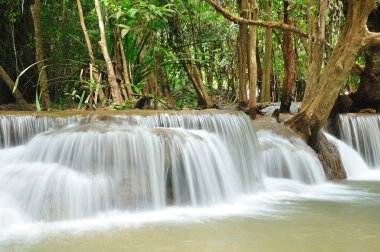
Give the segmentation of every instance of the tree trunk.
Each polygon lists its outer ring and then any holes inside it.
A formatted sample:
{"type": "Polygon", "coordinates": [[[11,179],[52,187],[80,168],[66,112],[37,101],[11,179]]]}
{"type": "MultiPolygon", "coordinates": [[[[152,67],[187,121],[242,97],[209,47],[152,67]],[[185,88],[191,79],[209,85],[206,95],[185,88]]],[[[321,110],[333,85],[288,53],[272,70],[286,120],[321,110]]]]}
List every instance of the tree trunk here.
{"type": "MultiPolygon", "coordinates": [[[[248,49],[248,26],[245,24],[239,24],[238,45],[238,55],[239,59],[238,63],[239,89],[239,107],[246,107],[248,98],[247,97],[247,60],[249,56],[247,55],[248,49]]],[[[249,19],[248,12],[248,0],[238,0],[238,7],[241,18],[249,19]]]]}
{"type": "MultiPolygon", "coordinates": [[[[257,88],[259,90],[261,90],[263,78],[263,71],[260,58],[259,43],[259,39],[257,39],[256,50],[256,54],[257,70],[258,79],[257,88]]],[[[259,99],[258,96],[257,99],[259,99]]]]}
{"type": "Polygon", "coordinates": [[[188,77],[193,85],[196,92],[198,96],[198,103],[200,107],[207,108],[212,108],[212,101],[207,92],[203,82],[201,74],[199,70],[192,57],[189,47],[183,43],[182,36],[182,30],[180,26],[178,15],[174,15],[170,18],[171,38],[170,44],[171,42],[173,49],[177,55],[188,77]]]}
{"type": "Polygon", "coordinates": [[[201,75],[198,68],[194,62],[191,58],[191,54],[189,48],[184,48],[183,51],[183,55],[179,53],[179,57],[184,57],[188,60],[183,60],[182,63],[183,66],[187,75],[193,84],[194,87],[198,95],[199,101],[199,106],[202,107],[207,108],[211,108],[212,106],[212,102],[204,86],[201,75]]]}
{"type": "Polygon", "coordinates": [[[227,19],[237,24],[242,24],[251,25],[268,28],[284,30],[290,31],[297,34],[302,37],[306,37],[309,35],[296,27],[287,25],[282,22],[263,21],[257,20],[246,19],[244,18],[235,16],[227,11],[227,10],[215,1],[211,0],[203,0],[206,2],[213,7],[213,8],[227,19]]]}
{"type": "Polygon", "coordinates": [[[41,28],[41,0],[35,0],[34,4],[30,6],[33,19],[35,38],[36,56],[35,56],[39,73],[39,78],[41,93],[41,104],[45,109],[49,109],[51,105],[51,102],[49,94],[48,81],[47,72],[43,61],[44,59],[44,53],[42,37],[41,28]]]}
{"type": "MultiPolygon", "coordinates": [[[[147,56],[148,50],[147,45],[150,43],[152,39],[151,34],[149,31],[148,34],[141,33],[137,35],[136,45],[142,46],[138,61],[142,63],[147,56]]],[[[151,70],[148,66],[145,66],[143,72],[150,73],[145,76],[145,84],[142,91],[143,96],[148,99],[149,102],[147,104],[149,108],[150,106],[150,99],[151,99],[150,95],[153,94],[153,83],[154,79],[153,74],[151,70]]]]}
{"type": "MultiPolygon", "coordinates": [[[[270,102],[271,100],[271,95],[270,86],[271,80],[272,58],[272,29],[268,28],[266,28],[265,33],[264,55],[263,66],[263,72],[262,83],[260,99],[261,102],[270,102]]],[[[271,14],[271,9],[270,5],[269,0],[265,0],[264,6],[265,12],[265,19],[267,22],[270,18],[271,14]]]]}
{"type": "Polygon", "coordinates": [[[123,99],[121,95],[121,91],[117,82],[116,77],[111,59],[108,51],[105,32],[105,28],[104,24],[101,10],[99,2],[99,0],[95,0],[95,6],[98,18],[99,27],[100,33],[100,39],[99,43],[101,47],[104,59],[106,64],[107,70],[108,79],[108,83],[110,87],[111,95],[113,100],[113,104],[122,104],[124,103],[123,99]]]}
{"type": "Polygon", "coordinates": [[[85,38],[86,44],[88,50],[90,61],[90,62],[94,67],[95,65],[95,58],[93,52],[91,41],[89,36],[87,30],[84,18],[83,9],[82,10],[81,0],[77,0],[78,16],[79,14],[80,23],[82,30],[83,33],[85,38]]]}
{"type": "MultiPolygon", "coordinates": [[[[255,119],[257,111],[256,110],[256,101],[257,81],[258,77],[257,72],[257,59],[256,55],[257,35],[257,30],[256,26],[250,26],[249,29],[248,60],[249,80],[250,85],[249,86],[249,91],[248,112],[251,118],[255,119]]],[[[256,0],[250,0],[249,6],[251,12],[250,17],[252,20],[256,20],[258,15],[258,6],[256,0]]]]}
{"type": "Polygon", "coordinates": [[[306,88],[303,100],[302,107],[307,106],[308,102],[312,100],[319,81],[320,73],[322,68],[324,52],[325,52],[325,32],[326,24],[327,4],[327,0],[320,0],[318,3],[318,16],[314,16],[314,10],[317,6],[314,6],[314,0],[309,0],[307,5],[308,23],[308,30],[309,34],[308,43],[308,60],[307,83],[306,88]]]}
{"type": "Polygon", "coordinates": [[[293,129],[300,134],[302,138],[309,142],[315,142],[317,134],[326,122],[335,102],[343,82],[350,72],[357,59],[361,49],[368,45],[375,44],[380,44],[380,35],[376,33],[367,32],[366,22],[369,14],[375,5],[375,0],[362,0],[364,1],[348,0],[348,7],[347,16],[344,29],[334,50],[325,68],[320,75],[318,73],[314,73],[320,77],[318,82],[313,91],[310,100],[307,100],[305,106],[303,105],[301,111],[285,123],[285,124],[293,129]]]}
{"type": "Polygon", "coordinates": [[[130,100],[132,97],[133,91],[130,83],[130,79],[128,69],[127,61],[125,53],[122,39],[119,33],[118,40],[119,38],[119,43],[121,54],[122,63],[123,69],[123,74],[124,84],[126,88],[128,97],[130,100]]]}
{"type": "MultiPolygon", "coordinates": [[[[295,60],[293,48],[293,40],[292,35],[289,31],[284,31],[283,34],[283,48],[282,46],[283,52],[285,72],[284,80],[282,88],[281,102],[280,111],[282,113],[290,113],[290,109],[292,98],[292,92],[295,85],[296,69],[295,64],[295,60]]],[[[291,19],[292,13],[291,8],[293,7],[289,5],[289,0],[284,0],[284,23],[289,25],[293,25],[292,18],[291,19]]]]}
{"type": "Polygon", "coordinates": [[[31,111],[33,110],[33,108],[24,98],[19,90],[17,89],[14,90],[15,84],[8,74],[7,73],[3,68],[4,67],[0,66],[0,78],[4,80],[5,83],[11,92],[16,101],[22,110],[31,111]]]}
{"type": "Polygon", "coordinates": [[[153,89],[154,99],[153,103],[154,105],[154,109],[157,110],[158,108],[158,80],[157,76],[158,70],[156,56],[155,43],[155,39],[152,35],[152,47],[153,67],[153,89]]]}
{"type": "MultiPolygon", "coordinates": [[[[362,109],[370,108],[378,111],[376,112],[380,112],[380,45],[375,45],[369,47],[365,52],[365,65],[364,69],[360,73],[360,84],[358,89],[356,93],[352,94],[351,97],[354,103],[352,105],[352,111],[356,112],[362,109]]],[[[371,32],[380,32],[380,6],[370,14],[367,24],[368,28],[371,32]]]]}
{"type": "Polygon", "coordinates": [[[370,108],[380,112],[380,46],[372,46],[365,51],[365,62],[366,62],[364,70],[360,75],[360,83],[357,92],[351,95],[351,99],[354,101],[351,107],[351,111],[357,112],[363,109],[370,108]]]}
{"type": "Polygon", "coordinates": [[[157,81],[160,87],[161,87],[163,98],[164,96],[170,108],[175,108],[175,101],[170,86],[168,82],[167,76],[164,70],[161,66],[163,61],[164,61],[164,57],[162,53],[158,53],[157,56],[157,61],[156,63],[158,67],[157,72],[157,81]]]}
{"type": "Polygon", "coordinates": [[[211,87],[212,89],[214,80],[215,62],[215,51],[214,53],[215,47],[215,42],[211,41],[209,45],[209,52],[210,56],[209,61],[209,66],[207,74],[207,82],[209,86],[210,87],[211,87]]]}
{"type": "Polygon", "coordinates": [[[117,25],[114,25],[113,31],[114,39],[113,38],[114,44],[113,54],[114,70],[116,78],[116,79],[120,87],[121,93],[125,101],[129,99],[129,94],[127,93],[123,71],[123,64],[122,55],[121,44],[121,40],[119,39],[120,35],[119,29],[117,25]]]}
{"type": "MultiPolygon", "coordinates": [[[[82,31],[84,35],[88,52],[90,60],[90,64],[96,69],[96,64],[95,59],[93,52],[91,41],[89,36],[87,30],[84,18],[82,6],[80,0],[77,0],[78,13],[82,30],[82,31]]],[[[100,102],[101,103],[103,104],[105,100],[105,96],[103,90],[103,89],[97,87],[96,89],[96,93],[98,93],[100,102]]],[[[97,69],[93,74],[94,78],[97,85],[98,86],[99,79],[99,75],[97,69]]],[[[97,94],[94,95],[97,97],[97,94]]]]}

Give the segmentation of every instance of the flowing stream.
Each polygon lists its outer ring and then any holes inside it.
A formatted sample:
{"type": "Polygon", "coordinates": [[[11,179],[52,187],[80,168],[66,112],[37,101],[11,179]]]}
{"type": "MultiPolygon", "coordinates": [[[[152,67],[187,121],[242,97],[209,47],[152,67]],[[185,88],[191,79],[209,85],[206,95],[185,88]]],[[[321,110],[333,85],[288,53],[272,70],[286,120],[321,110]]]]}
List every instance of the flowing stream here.
{"type": "MultiPolygon", "coordinates": [[[[342,141],[328,134],[340,151],[349,177],[348,181],[333,183],[326,181],[322,166],[314,152],[297,136],[283,134],[284,129],[254,128],[248,117],[238,112],[213,111],[201,112],[144,112],[31,115],[15,114],[0,115],[0,251],[213,251],[379,251],[380,215],[380,173],[374,161],[380,153],[374,151],[369,159],[358,146],[370,145],[362,135],[356,136],[363,144],[357,145],[341,135],[342,141]]],[[[368,116],[362,120],[372,125],[375,116],[368,116]]],[[[355,126],[350,134],[356,134],[359,126],[355,126]]],[[[347,118],[341,116],[341,125],[347,118]]],[[[372,131],[379,132],[378,125],[372,131]]]]}
{"type": "Polygon", "coordinates": [[[340,138],[349,145],[359,152],[370,167],[380,167],[380,126],[379,128],[380,120],[380,115],[375,114],[347,114],[339,116],[339,128],[340,138]]]}

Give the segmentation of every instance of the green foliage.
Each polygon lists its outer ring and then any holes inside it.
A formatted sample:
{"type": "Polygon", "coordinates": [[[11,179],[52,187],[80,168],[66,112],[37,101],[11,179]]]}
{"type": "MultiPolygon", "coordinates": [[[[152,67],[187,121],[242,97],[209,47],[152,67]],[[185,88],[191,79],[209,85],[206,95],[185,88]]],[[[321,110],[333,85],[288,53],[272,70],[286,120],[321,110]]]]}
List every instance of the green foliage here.
{"type": "Polygon", "coordinates": [[[112,10],[113,14],[112,13],[111,18],[115,19],[120,27],[123,28],[122,34],[125,34],[132,28],[136,30],[143,31],[147,29],[152,30],[163,28],[167,25],[168,19],[174,12],[172,4],[166,4],[162,6],[157,5],[152,1],[128,1],[112,0],[109,6],[112,10]]]}
{"type": "Polygon", "coordinates": [[[86,92],[84,91],[83,91],[81,96],[80,99],[79,104],[78,102],[77,110],[80,110],[82,106],[83,102],[86,92]]]}
{"type": "MultiPolygon", "coordinates": [[[[177,108],[185,107],[192,108],[197,106],[197,95],[182,66],[190,59],[175,52],[176,48],[188,48],[192,60],[200,70],[203,81],[213,99],[224,104],[231,104],[236,101],[238,56],[237,55],[237,39],[239,27],[227,20],[202,0],[101,0],[104,21],[106,25],[107,45],[113,61],[116,66],[117,39],[121,38],[127,63],[130,84],[134,93],[141,95],[152,95],[152,90],[147,80],[153,73],[155,64],[160,77],[158,81],[159,89],[169,89],[174,96],[177,108]],[[178,17],[181,34],[181,38],[173,42],[173,16],[178,17]],[[208,75],[214,65],[212,82],[208,83],[208,75]]],[[[90,79],[88,68],[89,59],[87,48],[79,21],[76,0],[64,0],[60,1],[42,1],[42,26],[45,55],[51,95],[55,109],[82,108],[86,97],[90,95],[90,85],[95,91],[97,83],[90,79]]],[[[81,0],[87,29],[93,48],[97,71],[102,77],[100,84],[108,98],[110,93],[107,83],[107,72],[99,43],[99,27],[93,1],[81,0]]],[[[27,3],[22,9],[21,1],[0,0],[0,20],[5,28],[11,24],[16,28],[23,17],[30,21],[27,3]]],[[[273,50],[272,67],[274,91],[278,96],[284,77],[284,64],[282,50],[282,32],[276,29],[273,33],[273,50]]],[[[36,85],[25,83],[38,83],[39,74],[35,65],[28,67],[33,62],[22,62],[22,66],[25,70],[13,76],[16,80],[16,86],[27,91],[26,95],[30,96],[29,100],[34,100],[39,104],[39,95],[35,96],[36,85]]],[[[336,43],[343,21],[342,6],[332,1],[327,19],[328,26],[326,32],[328,41],[332,46],[336,43]]],[[[297,69],[296,83],[301,93],[306,81],[307,61],[308,56],[301,40],[298,36],[294,36],[294,47],[297,69]]],[[[306,7],[307,0],[291,1],[294,23],[300,30],[307,31],[306,7]]],[[[260,20],[283,21],[283,0],[270,0],[272,12],[270,16],[264,16],[264,0],[258,0],[260,20]]],[[[22,54],[27,58],[34,59],[35,52],[32,29],[19,31],[29,46],[23,48],[22,54]]],[[[264,28],[258,28],[258,54],[262,64],[264,48],[264,28]]],[[[219,1],[231,14],[238,15],[236,1],[219,1]]],[[[4,64],[14,68],[13,51],[9,50],[9,60],[4,64]]],[[[353,74],[347,82],[354,86],[358,84],[358,77],[353,74]]],[[[125,109],[133,107],[133,101],[129,101],[125,104],[112,109],[125,109]]],[[[12,48],[11,39],[8,39],[1,47],[12,48]]],[[[123,78],[121,69],[118,69],[118,81],[123,78]]],[[[16,40],[16,53],[21,50],[16,40]]],[[[326,55],[327,60],[331,51],[327,50],[326,55]]],[[[165,98],[163,93],[159,99],[165,98]]]]}
{"type": "Polygon", "coordinates": [[[151,73],[152,69],[152,64],[153,60],[151,54],[151,49],[144,54],[143,51],[147,43],[148,34],[141,38],[137,37],[135,38],[132,32],[128,32],[125,36],[124,41],[124,47],[129,70],[130,82],[135,89],[136,93],[141,94],[141,91],[145,82],[146,77],[151,73]]]}
{"type": "Polygon", "coordinates": [[[15,23],[19,21],[21,18],[23,14],[23,8],[19,1],[9,0],[0,0],[0,20],[4,20],[11,23],[15,23]]]}
{"type": "Polygon", "coordinates": [[[41,111],[40,99],[38,93],[36,92],[35,102],[36,106],[36,110],[39,111],[41,111]]]}
{"type": "Polygon", "coordinates": [[[125,110],[134,108],[134,102],[131,100],[127,100],[125,104],[123,105],[116,105],[112,106],[112,109],[117,110],[125,110]]]}

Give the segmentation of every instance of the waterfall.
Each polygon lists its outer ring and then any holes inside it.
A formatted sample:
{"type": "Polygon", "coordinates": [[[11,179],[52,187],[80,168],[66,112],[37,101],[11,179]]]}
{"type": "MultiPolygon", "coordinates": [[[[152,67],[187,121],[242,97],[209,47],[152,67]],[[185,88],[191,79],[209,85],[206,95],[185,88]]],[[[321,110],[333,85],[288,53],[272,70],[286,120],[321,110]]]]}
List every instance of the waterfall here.
{"type": "Polygon", "coordinates": [[[347,179],[352,180],[380,180],[380,170],[370,169],[360,154],[351,147],[344,142],[331,135],[327,133],[324,133],[328,139],[330,141],[336,145],[338,149],[345,169],[347,174],[347,179]]]}
{"type": "Polygon", "coordinates": [[[316,155],[308,145],[298,137],[294,136],[290,137],[283,137],[271,131],[265,130],[260,130],[258,133],[259,140],[262,146],[265,171],[265,174],[270,177],[281,178],[286,178],[310,184],[320,183],[326,180],[325,179],[323,168],[319,160],[316,155]]]}
{"type": "MultiPolygon", "coordinates": [[[[0,150],[0,199],[8,202],[6,207],[12,206],[13,210],[33,220],[66,220],[91,217],[98,214],[116,210],[127,211],[140,211],[161,209],[168,206],[208,206],[231,200],[240,195],[251,193],[260,188],[263,175],[259,142],[250,120],[246,115],[239,113],[215,112],[209,113],[189,112],[187,113],[151,113],[138,115],[126,114],[103,116],[92,114],[85,116],[54,117],[42,116],[0,116],[1,143],[4,148],[0,150]]],[[[0,206],[0,212],[6,210],[0,206]]]]}
{"type": "Polygon", "coordinates": [[[6,148],[11,146],[23,144],[30,140],[34,136],[39,133],[44,132],[52,128],[59,127],[59,126],[71,124],[85,119],[85,117],[78,116],[58,117],[49,116],[23,115],[0,115],[0,148],[6,148]]]}
{"type": "Polygon", "coordinates": [[[339,122],[338,120],[340,138],[346,143],[352,147],[359,152],[370,167],[380,167],[380,115],[366,114],[347,114],[343,115],[339,115],[339,122]]]}

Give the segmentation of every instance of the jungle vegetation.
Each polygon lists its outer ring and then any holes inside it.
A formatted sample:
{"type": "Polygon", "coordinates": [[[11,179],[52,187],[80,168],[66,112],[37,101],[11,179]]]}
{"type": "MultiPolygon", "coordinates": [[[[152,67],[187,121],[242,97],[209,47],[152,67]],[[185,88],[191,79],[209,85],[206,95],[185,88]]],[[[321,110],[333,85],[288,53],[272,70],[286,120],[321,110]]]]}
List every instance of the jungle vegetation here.
{"type": "Polygon", "coordinates": [[[218,0],[61,0],[53,1],[31,0],[0,0],[0,25],[2,35],[0,39],[0,105],[15,102],[24,110],[107,109],[149,108],[154,109],[209,108],[237,107],[245,111],[254,119],[262,104],[273,102],[281,102],[280,112],[289,113],[291,102],[302,101],[302,109],[285,124],[297,131],[306,140],[315,135],[327,120],[340,93],[351,93],[352,108],[370,107],[378,109],[379,94],[378,62],[380,41],[379,28],[379,14],[375,0],[356,1],[352,0],[240,0],[234,1],[218,0]]]}

